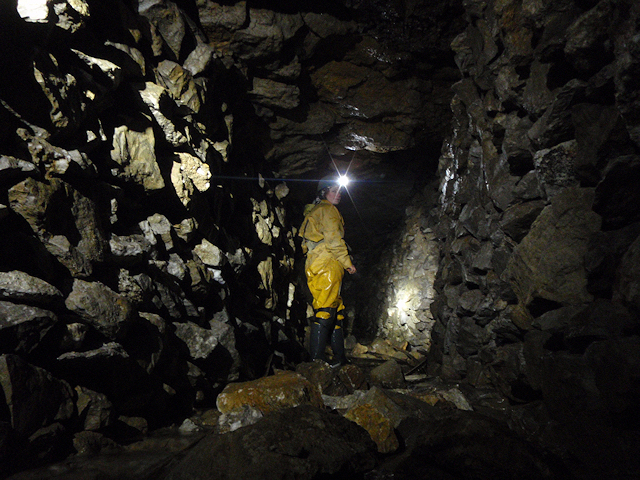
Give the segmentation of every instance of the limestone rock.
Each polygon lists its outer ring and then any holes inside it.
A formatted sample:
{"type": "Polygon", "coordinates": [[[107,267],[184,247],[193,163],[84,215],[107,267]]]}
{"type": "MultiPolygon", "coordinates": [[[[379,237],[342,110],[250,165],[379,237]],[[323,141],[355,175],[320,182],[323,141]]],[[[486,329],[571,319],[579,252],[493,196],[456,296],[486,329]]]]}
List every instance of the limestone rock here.
{"type": "Polygon", "coordinates": [[[95,203],[90,199],[66,183],[53,178],[47,184],[31,179],[27,179],[9,190],[10,207],[26,220],[49,252],[53,255],[75,276],[87,276],[93,272],[93,263],[104,260],[106,243],[95,203]],[[69,205],[67,210],[57,210],[56,215],[60,216],[57,222],[46,221],[47,217],[57,203],[69,205]]]}
{"type": "Polygon", "coordinates": [[[67,0],[66,2],[58,3],[53,9],[58,18],[56,25],[57,26],[73,33],[74,32],[85,26],[85,23],[90,16],[90,12],[89,3],[82,0],[67,0]]]}
{"type": "Polygon", "coordinates": [[[521,479],[533,480],[548,476],[560,478],[568,473],[562,468],[558,466],[543,453],[534,449],[525,441],[498,421],[482,414],[468,411],[432,409],[432,413],[419,418],[407,418],[397,428],[399,436],[403,439],[406,452],[411,452],[409,456],[392,463],[395,472],[415,472],[418,468],[422,475],[437,476],[444,470],[456,476],[473,474],[480,477],[509,478],[516,474],[521,479]]]}
{"type": "Polygon", "coordinates": [[[298,14],[290,14],[251,8],[249,12],[249,25],[235,32],[231,46],[232,50],[237,57],[245,61],[250,61],[262,58],[268,58],[282,50],[284,43],[291,39],[303,25],[302,17],[298,14]]]}
{"type": "Polygon", "coordinates": [[[189,113],[199,113],[202,103],[199,90],[191,75],[191,73],[174,62],[165,60],[158,64],[156,72],[158,83],[166,88],[167,90],[180,106],[186,107],[189,113]]]}
{"type": "Polygon", "coordinates": [[[594,203],[594,211],[603,216],[603,227],[608,230],[620,228],[638,220],[638,213],[640,209],[640,196],[634,188],[628,188],[635,184],[640,176],[640,157],[633,155],[615,158],[607,166],[602,179],[596,187],[596,195],[594,203]]]}
{"type": "Polygon", "coordinates": [[[0,360],[0,383],[9,412],[11,425],[13,429],[20,437],[25,438],[31,435],[41,427],[49,425],[57,421],[65,421],[71,419],[74,413],[73,391],[67,382],[55,378],[47,371],[29,364],[16,355],[1,355],[0,360]]]}
{"type": "Polygon", "coordinates": [[[112,452],[116,452],[122,449],[122,447],[112,440],[100,433],[88,430],[77,433],[73,438],[73,446],[79,456],[94,456],[108,451],[112,452]]]}
{"type": "Polygon", "coordinates": [[[601,222],[600,217],[591,210],[593,195],[592,191],[581,189],[568,189],[553,198],[550,205],[543,210],[533,224],[530,232],[515,249],[506,273],[521,303],[527,306],[535,297],[568,305],[589,301],[591,297],[586,290],[587,281],[584,266],[584,257],[590,237],[599,230],[601,222]]]}
{"type": "Polygon", "coordinates": [[[162,189],[165,185],[163,177],[157,162],[155,151],[155,138],[153,130],[150,126],[141,131],[130,129],[126,124],[115,128],[113,139],[113,148],[110,153],[112,159],[122,167],[122,176],[142,185],[145,189],[150,191],[162,189]]]}
{"type": "Polygon", "coordinates": [[[548,84],[550,65],[536,60],[534,60],[531,66],[531,73],[526,83],[523,94],[523,104],[527,110],[534,114],[540,114],[548,107],[553,98],[552,92],[548,88],[548,84]]]}
{"type": "Polygon", "coordinates": [[[212,175],[208,164],[204,163],[198,158],[190,154],[183,152],[178,152],[177,157],[178,161],[174,161],[171,171],[171,181],[178,197],[183,204],[188,207],[192,201],[197,192],[205,192],[210,188],[212,175]]]}
{"type": "Polygon", "coordinates": [[[162,1],[143,2],[138,5],[138,13],[146,17],[158,33],[169,50],[175,58],[179,58],[188,29],[186,28],[185,21],[181,12],[176,4],[167,0],[161,0],[162,1]]]}
{"type": "Polygon", "coordinates": [[[163,388],[157,377],[150,376],[126,351],[121,344],[110,342],[102,345],[98,348],[79,352],[68,352],[61,355],[57,358],[57,366],[69,381],[94,391],[101,391],[113,405],[113,410],[126,415],[146,409],[153,417],[169,406],[170,396],[163,388]]]}
{"type": "Polygon", "coordinates": [[[36,167],[33,163],[29,162],[9,156],[3,155],[0,158],[0,182],[7,183],[15,179],[21,180],[28,175],[36,175],[36,167]]]}
{"type": "Polygon", "coordinates": [[[612,2],[599,2],[596,6],[583,14],[567,29],[567,40],[564,48],[564,52],[572,66],[580,71],[593,71],[600,66],[604,58],[612,58],[611,45],[606,45],[603,39],[607,37],[613,6],[612,2]]]}
{"type": "Polygon", "coordinates": [[[290,85],[272,80],[255,77],[252,84],[253,88],[248,94],[253,101],[270,108],[294,109],[300,104],[300,91],[298,86],[294,85],[290,85]]]}
{"type": "Polygon", "coordinates": [[[0,301],[0,351],[8,353],[14,352],[17,353],[28,354],[38,347],[41,341],[48,331],[58,322],[58,318],[56,314],[52,312],[38,307],[16,304],[4,301],[0,301]]]}
{"type": "Polygon", "coordinates": [[[586,86],[585,82],[575,79],[567,82],[557,93],[554,100],[551,105],[540,118],[536,121],[527,134],[534,147],[541,149],[550,148],[560,143],[571,140],[573,132],[572,128],[570,108],[574,103],[578,103],[583,97],[586,86]]]}
{"type": "Polygon", "coordinates": [[[217,375],[228,380],[237,380],[240,361],[239,355],[236,349],[234,333],[232,327],[227,324],[220,322],[211,321],[209,329],[202,328],[192,322],[182,323],[175,323],[175,335],[186,344],[191,360],[197,362],[210,362],[217,366],[217,375]]]}
{"type": "Polygon", "coordinates": [[[331,367],[328,363],[320,361],[309,362],[301,363],[296,366],[296,372],[305,377],[317,390],[323,394],[323,399],[324,403],[336,401],[338,397],[343,395],[352,394],[358,390],[367,389],[367,382],[365,372],[355,365],[349,364],[345,365],[338,369],[331,367]],[[327,398],[332,396],[332,401],[327,398]]]}
{"type": "Polygon", "coordinates": [[[117,88],[121,82],[123,76],[121,67],[110,61],[102,58],[98,58],[87,54],[75,49],[70,49],[90,68],[96,67],[95,68],[100,70],[111,82],[111,88],[117,88]]]}
{"type": "Polygon", "coordinates": [[[320,38],[326,38],[332,35],[345,35],[354,31],[356,27],[356,23],[342,21],[331,15],[324,13],[318,13],[310,11],[302,14],[305,25],[316,35],[320,38]]]}
{"type": "Polygon", "coordinates": [[[392,395],[392,393],[378,386],[374,386],[362,395],[358,396],[352,409],[359,406],[368,405],[389,421],[390,426],[394,428],[398,426],[405,417],[416,414],[409,409],[403,408],[404,406],[395,401],[404,399],[403,395],[392,395]]]}
{"type": "MultiPolygon", "coordinates": [[[[632,73],[637,70],[640,61],[639,48],[637,40],[638,27],[636,22],[640,14],[637,5],[633,5],[626,16],[626,21],[622,23],[617,31],[615,46],[616,65],[615,84],[617,102],[616,106],[625,120],[625,129],[636,146],[640,145],[640,127],[636,116],[640,105],[635,94],[638,88],[638,77],[632,73]]],[[[599,48],[596,43],[594,47],[599,48]]]]}
{"type": "Polygon", "coordinates": [[[156,245],[158,241],[162,242],[165,251],[171,251],[174,247],[173,228],[170,222],[163,214],[155,213],[138,224],[144,235],[146,240],[152,245],[156,245]]]}
{"type": "Polygon", "coordinates": [[[57,288],[42,280],[20,271],[13,271],[9,272],[0,272],[0,298],[16,301],[27,302],[31,302],[42,305],[47,305],[55,302],[62,298],[62,294],[57,288]]]}
{"type": "Polygon", "coordinates": [[[166,140],[176,147],[186,144],[188,140],[184,133],[180,130],[172,120],[176,112],[176,106],[169,92],[163,87],[152,82],[145,82],[144,88],[138,91],[141,99],[148,107],[155,120],[165,135],[166,140]]]}
{"type": "Polygon", "coordinates": [[[194,252],[202,262],[206,265],[213,267],[221,267],[225,262],[225,257],[222,251],[216,246],[204,238],[194,249],[194,252]]]}
{"type": "Polygon", "coordinates": [[[370,436],[377,446],[378,452],[385,454],[395,452],[399,447],[399,442],[394,432],[391,422],[376,410],[370,404],[362,404],[350,410],[345,414],[345,418],[349,419],[362,427],[369,432],[370,436]]]}
{"type": "Polygon", "coordinates": [[[205,72],[212,62],[215,50],[211,45],[199,42],[195,49],[190,52],[182,67],[189,72],[194,77],[205,72]]]}
{"type": "Polygon", "coordinates": [[[188,452],[184,459],[170,469],[166,480],[177,480],[190,478],[205,470],[211,473],[216,478],[258,478],[278,480],[294,475],[300,478],[316,478],[327,476],[336,478],[357,477],[374,468],[375,446],[366,431],[352,422],[309,405],[301,406],[271,413],[257,423],[224,435],[209,435],[188,452]]]}
{"type": "Polygon", "coordinates": [[[76,386],[75,390],[77,394],[77,399],[76,404],[78,415],[81,420],[86,431],[94,431],[110,425],[115,421],[115,413],[112,405],[105,395],[80,386],[76,386]]]}
{"type": "Polygon", "coordinates": [[[114,339],[124,333],[133,316],[133,310],[129,301],[106,286],[98,282],[88,282],[76,279],[73,284],[73,289],[65,301],[67,308],[77,314],[86,322],[110,339],[114,339]]]}
{"type": "Polygon", "coordinates": [[[219,4],[210,0],[202,0],[198,2],[198,10],[200,21],[205,32],[212,41],[217,43],[223,41],[228,42],[229,38],[233,32],[242,28],[246,21],[248,13],[247,6],[245,1],[241,1],[231,5],[225,5],[219,4]]]}
{"type": "Polygon", "coordinates": [[[146,59],[140,50],[133,46],[108,40],[104,44],[111,47],[116,51],[109,51],[109,57],[120,67],[125,78],[135,77],[137,78],[145,76],[147,70],[146,59]]]}
{"type": "Polygon", "coordinates": [[[500,223],[502,230],[516,242],[520,242],[527,234],[532,224],[544,208],[545,204],[543,201],[534,201],[517,204],[506,210],[502,216],[500,223]]]}
{"type": "Polygon", "coordinates": [[[111,254],[118,262],[129,263],[135,263],[142,260],[151,250],[151,245],[143,235],[138,235],[120,236],[112,234],[109,240],[109,245],[111,254]]]}
{"type": "Polygon", "coordinates": [[[239,428],[255,424],[264,417],[262,411],[255,407],[248,405],[243,405],[242,407],[220,415],[218,422],[219,429],[221,433],[233,432],[239,428]]]}
{"type": "Polygon", "coordinates": [[[40,54],[33,59],[33,74],[41,90],[38,94],[45,97],[50,104],[50,110],[48,111],[49,121],[56,129],[62,130],[76,126],[78,120],[74,113],[80,111],[85,107],[84,100],[78,93],[76,77],[63,71],[60,67],[58,60],[53,54],[40,54]]]}
{"type": "Polygon", "coordinates": [[[223,414],[239,409],[244,405],[248,405],[257,408],[263,413],[267,413],[301,405],[309,405],[322,408],[323,404],[319,391],[307,380],[302,376],[293,372],[284,371],[275,375],[252,381],[229,384],[217,398],[216,405],[223,414]]]}
{"type": "Polygon", "coordinates": [[[389,360],[388,361],[377,367],[371,371],[371,383],[389,388],[403,388],[405,385],[405,381],[403,373],[400,366],[396,360],[389,360]]]}
{"type": "Polygon", "coordinates": [[[640,354],[640,343],[637,337],[629,337],[622,339],[614,338],[594,343],[588,347],[585,354],[592,369],[600,392],[601,397],[606,409],[614,419],[621,420],[634,418],[635,413],[632,399],[637,389],[635,383],[640,374],[639,366],[637,360],[640,354]],[[621,372],[625,372],[624,375],[609,375],[611,370],[621,372]]]}
{"type": "Polygon", "coordinates": [[[534,156],[534,162],[540,185],[548,198],[552,197],[564,188],[579,185],[576,169],[576,158],[578,154],[578,146],[576,140],[572,140],[558,145],[550,149],[539,150],[534,156]]]}
{"type": "Polygon", "coordinates": [[[640,237],[637,238],[625,254],[618,271],[618,281],[616,282],[615,297],[613,298],[619,299],[636,309],[640,308],[640,290],[639,271],[640,263],[640,237]]]}

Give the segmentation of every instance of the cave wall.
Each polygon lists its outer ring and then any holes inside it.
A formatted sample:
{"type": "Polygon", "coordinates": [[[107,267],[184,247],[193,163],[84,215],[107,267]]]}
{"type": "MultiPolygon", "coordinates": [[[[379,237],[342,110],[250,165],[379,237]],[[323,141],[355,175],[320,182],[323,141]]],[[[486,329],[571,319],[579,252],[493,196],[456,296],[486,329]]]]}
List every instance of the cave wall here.
{"type": "MultiPolygon", "coordinates": [[[[640,310],[637,268],[640,222],[638,111],[640,11],[635,1],[528,1],[465,1],[467,29],[451,43],[463,78],[454,85],[452,133],[443,145],[438,172],[439,184],[426,187],[422,197],[437,196],[437,206],[414,219],[407,215],[407,227],[389,263],[423,262],[427,249],[420,256],[400,247],[419,229],[432,232],[440,250],[434,297],[424,285],[423,300],[429,302],[434,321],[430,334],[429,373],[437,376],[499,391],[505,403],[530,406],[541,421],[532,431],[522,418],[512,420],[531,436],[543,436],[598,471],[612,472],[634,459],[621,452],[640,424],[634,404],[640,392],[640,310]]],[[[389,287],[402,283],[405,273],[387,276],[389,287]]],[[[420,333],[408,342],[420,349],[420,333]]]]}
{"type": "Polygon", "coordinates": [[[239,85],[240,72],[216,55],[195,18],[172,2],[43,1],[39,2],[2,2],[0,97],[0,370],[1,473],[37,458],[42,462],[72,451],[71,438],[76,431],[114,428],[138,417],[140,430],[169,423],[197,406],[213,405],[217,392],[231,380],[263,376],[270,365],[284,365],[285,353],[273,359],[274,349],[286,353],[287,361],[301,358],[306,308],[294,296],[294,230],[286,216],[287,185],[266,168],[252,124],[257,123],[253,107],[239,85]]]}

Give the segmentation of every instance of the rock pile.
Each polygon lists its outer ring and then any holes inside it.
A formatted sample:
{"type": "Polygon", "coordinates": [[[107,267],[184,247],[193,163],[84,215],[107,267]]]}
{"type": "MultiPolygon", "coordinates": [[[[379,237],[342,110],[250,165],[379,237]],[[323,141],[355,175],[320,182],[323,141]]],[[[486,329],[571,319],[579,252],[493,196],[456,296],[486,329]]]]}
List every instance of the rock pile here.
{"type": "Polygon", "coordinates": [[[297,372],[281,371],[261,379],[229,385],[220,395],[217,409],[201,411],[183,422],[178,431],[164,430],[124,446],[111,443],[85,432],[76,439],[78,454],[60,463],[16,474],[9,480],[36,480],[55,477],[74,479],[136,478],[140,479],[229,478],[339,478],[459,478],[471,475],[477,478],[571,479],[571,475],[550,452],[538,448],[508,428],[505,421],[477,412],[457,386],[423,376],[398,375],[406,388],[385,388],[376,381],[375,369],[389,370],[389,365],[382,364],[372,370],[351,364],[337,370],[321,362],[298,364],[297,372]]]}

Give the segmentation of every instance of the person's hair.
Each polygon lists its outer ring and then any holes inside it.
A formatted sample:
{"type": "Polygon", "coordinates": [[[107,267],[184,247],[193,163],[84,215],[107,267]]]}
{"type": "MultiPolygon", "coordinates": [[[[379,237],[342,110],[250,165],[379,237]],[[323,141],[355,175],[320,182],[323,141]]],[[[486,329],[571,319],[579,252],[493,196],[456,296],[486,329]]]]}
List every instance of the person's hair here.
{"type": "Polygon", "coordinates": [[[314,201],[314,204],[316,204],[323,200],[324,199],[326,199],[326,196],[330,189],[330,187],[327,187],[323,189],[319,191],[318,190],[316,197],[314,201]]]}

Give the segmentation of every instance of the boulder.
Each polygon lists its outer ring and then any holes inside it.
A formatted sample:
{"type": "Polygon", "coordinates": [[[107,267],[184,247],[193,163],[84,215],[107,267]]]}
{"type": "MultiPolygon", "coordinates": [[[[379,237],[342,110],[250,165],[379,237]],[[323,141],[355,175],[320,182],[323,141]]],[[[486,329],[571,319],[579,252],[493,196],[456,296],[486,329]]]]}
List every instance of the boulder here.
{"type": "Polygon", "coordinates": [[[403,372],[400,365],[396,360],[387,360],[387,361],[370,371],[370,381],[372,384],[388,388],[403,388],[406,384],[403,372]]]}
{"type": "Polygon", "coordinates": [[[545,194],[547,199],[552,197],[567,187],[578,186],[580,183],[577,177],[576,166],[578,151],[578,144],[574,139],[557,145],[549,149],[544,149],[536,152],[533,159],[540,185],[545,194]]]}
{"type": "Polygon", "coordinates": [[[20,271],[12,271],[8,272],[0,272],[0,298],[14,301],[39,304],[44,306],[57,302],[62,299],[62,293],[56,288],[43,280],[20,271]]]}
{"type": "Polygon", "coordinates": [[[322,408],[323,404],[319,390],[301,375],[293,372],[283,371],[275,375],[252,381],[228,384],[216,400],[217,407],[223,414],[239,409],[246,405],[257,408],[263,413],[267,413],[301,405],[309,405],[322,408]]]}
{"type": "Polygon", "coordinates": [[[372,439],[377,445],[378,452],[385,454],[395,452],[399,447],[399,442],[394,432],[393,427],[389,419],[385,417],[372,406],[368,404],[361,404],[351,409],[345,414],[345,418],[352,421],[368,431],[372,439]]]}
{"type": "MultiPolygon", "coordinates": [[[[64,353],[57,358],[56,370],[72,383],[105,395],[108,401],[112,403],[114,411],[126,414],[138,413],[143,409],[149,418],[157,418],[166,415],[171,403],[171,393],[167,393],[158,378],[150,376],[125,350],[121,345],[114,342],[109,342],[97,348],[80,352],[70,352],[64,353]]],[[[183,392],[186,396],[189,392],[183,392]]],[[[101,408],[107,405],[103,403],[101,408]]]]}
{"type": "Polygon", "coordinates": [[[106,286],[98,282],[92,282],[76,279],[73,284],[73,289],[65,301],[67,308],[81,317],[86,322],[108,338],[113,339],[123,334],[133,317],[133,308],[129,301],[106,286]]]}
{"type": "Polygon", "coordinates": [[[234,332],[232,327],[225,323],[211,320],[209,329],[203,328],[192,322],[180,323],[175,323],[175,334],[187,347],[191,361],[201,365],[206,365],[216,371],[216,376],[227,381],[237,380],[239,374],[240,358],[236,345],[234,332]]]}
{"type": "Polygon", "coordinates": [[[205,470],[210,479],[230,479],[259,478],[267,480],[278,480],[288,478],[310,479],[324,477],[339,478],[357,478],[375,467],[375,446],[364,429],[345,419],[309,405],[303,405],[273,412],[254,424],[224,435],[208,435],[189,451],[179,462],[168,469],[166,480],[178,480],[197,477],[205,470]]]}
{"type": "Polygon", "coordinates": [[[408,418],[402,421],[397,428],[398,435],[402,440],[405,448],[402,454],[382,461],[381,470],[393,471],[395,475],[404,475],[411,476],[417,471],[425,478],[435,477],[446,478],[491,478],[504,480],[517,477],[528,480],[535,480],[543,478],[567,478],[571,475],[563,467],[559,466],[558,459],[547,452],[537,449],[511,431],[500,421],[475,412],[432,408],[429,415],[418,418],[408,418]]]}
{"type": "Polygon", "coordinates": [[[79,418],[83,423],[83,427],[85,431],[96,431],[113,424],[115,420],[115,412],[111,403],[104,394],[96,392],[81,386],[76,386],[75,389],[77,396],[76,405],[79,418]]]}
{"type": "Polygon", "coordinates": [[[0,301],[0,351],[7,353],[17,353],[26,354],[30,353],[37,348],[48,331],[58,322],[58,318],[56,314],[50,311],[40,308],[32,306],[16,304],[10,302],[0,301]]]}
{"type": "Polygon", "coordinates": [[[121,173],[116,174],[126,180],[139,184],[147,191],[161,190],[166,185],[158,164],[155,151],[155,135],[151,124],[145,127],[131,128],[126,125],[122,125],[115,128],[112,143],[113,147],[110,153],[111,159],[120,166],[121,173]]]}
{"type": "Polygon", "coordinates": [[[9,199],[12,210],[24,218],[49,252],[65,266],[73,276],[85,277],[93,273],[93,264],[104,260],[107,246],[95,202],[65,182],[54,178],[45,183],[29,178],[9,189],[9,199]],[[61,209],[59,205],[66,205],[61,209]]]}
{"type": "Polygon", "coordinates": [[[591,297],[587,290],[587,281],[584,260],[590,238],[599,230],[601,222],[600,217],[592,211],[593,191],[587,189],[569,188],[555,196],[534,222],[530,231],[515,249],[505,273],[520,301],[524,305],[529,305],[535,297],[565,305],[571,305],[589,301],[591,297]]]}
{"type": "Polygon", "coordinates": [[[54,377],[48,372],[38,367],[29,364],[16,355],[0,355],[0,387],[2,388],[12,428],[20,437],[26,438],[35,433],[38,429],[51,425],[55,422],[63,422],[71,419],[76,414],[74,402],[74,392],[68,383],[54,377]]]}

